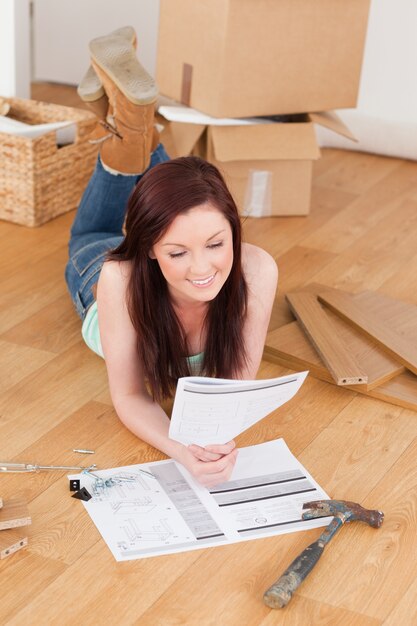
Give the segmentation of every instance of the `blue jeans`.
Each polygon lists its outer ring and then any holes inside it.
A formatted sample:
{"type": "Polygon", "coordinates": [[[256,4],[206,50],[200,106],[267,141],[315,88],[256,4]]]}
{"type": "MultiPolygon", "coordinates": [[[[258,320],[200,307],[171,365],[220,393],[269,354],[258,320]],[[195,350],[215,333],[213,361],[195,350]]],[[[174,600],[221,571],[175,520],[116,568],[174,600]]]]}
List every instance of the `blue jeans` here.
{"type": "MultiPolygon", "coordinates": [[[[78,314],[83,321],[89,307],[94,301],[93,286],[98,280],[102,266],[108,252],[118,246],[123,239],[123,227],[128,199],[136,184],[142,175],[136,176],[115,175],[105,171],[99,157],[95,170],[83,195],[71,231],[69,246],[69,259],[65,271],[65,276],[68,288],[78,314]]],[[[160,143],[151,156],[149,168],[170,159],[160,143]]]]}

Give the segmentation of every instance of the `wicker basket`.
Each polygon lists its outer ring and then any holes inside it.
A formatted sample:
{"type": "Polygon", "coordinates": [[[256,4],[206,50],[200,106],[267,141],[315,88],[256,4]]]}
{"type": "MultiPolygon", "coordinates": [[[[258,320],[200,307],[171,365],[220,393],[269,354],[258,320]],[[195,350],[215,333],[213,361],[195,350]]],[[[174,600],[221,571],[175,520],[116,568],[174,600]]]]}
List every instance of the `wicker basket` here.
{"type": "Polygon", "coordinates": [[[0,219],[28,226],[37,226],[59,215],[76,208],[94,167],[97,155],[97,147],[88,142],[88,137],[95,124],[95,115],[84,110],[35,101],[13,98],[5,98],[11,107],[9,116],[25,123],[38,124],[69,120],[77,123],[77,131],[74,143],[60,147],[56,146],[56,133],[53,131],[33,139],[0,133],[0,219]]]}

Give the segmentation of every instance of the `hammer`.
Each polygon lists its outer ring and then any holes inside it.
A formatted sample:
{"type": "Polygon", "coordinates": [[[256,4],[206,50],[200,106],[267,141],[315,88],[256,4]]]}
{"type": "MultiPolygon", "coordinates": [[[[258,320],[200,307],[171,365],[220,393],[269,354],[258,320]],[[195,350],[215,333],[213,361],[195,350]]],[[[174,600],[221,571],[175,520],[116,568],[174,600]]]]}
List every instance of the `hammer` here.
{"type": "Polygon", "coordinates": [[[306,548],[290,565],[281,576],[264,594],[264,603],[271,608],[283,608],[288,604],[295,591],[311,571],[321,556],[325,547],[345,522],[362,521],[375,528],[379,528],[382,524],[384,517],[383,512],[376,510],[368,510],[354,502],[339,500],[321,500],[303,503],[303,509],[310,509],[303,513],[302,519],[306,520],[333,515],[333,519],[318,539],[306,548]]]}

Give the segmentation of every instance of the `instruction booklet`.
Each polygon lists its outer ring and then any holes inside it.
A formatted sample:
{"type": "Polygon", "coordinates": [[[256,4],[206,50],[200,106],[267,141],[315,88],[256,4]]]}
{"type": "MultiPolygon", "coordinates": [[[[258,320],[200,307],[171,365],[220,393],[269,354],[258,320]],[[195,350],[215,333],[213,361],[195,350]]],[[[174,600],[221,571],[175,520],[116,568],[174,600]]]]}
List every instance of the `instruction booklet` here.
{"type": "Polygon", "coordinates": [[[329,517],[310,520],[302,520],[303,503],[320,499],[328,499],[327,495],[290,451],[282,438],[257,445],[241,448],[230,480],[209,489],[200,485],[182,465],[170,459],[161,461],[102,470],[93,472],[113,486],[105,487],[90,475],[80,474],[69,477],[79,479],[92,496],[91,500],[82,503],[117,561],[122,561],[211,547],[325,526],[331,521],[329,517]]]}
{"type": "Polygon", "coordinates": [[[195,444],[202,446],[213,444],[225,444],[288,401],[298,392],[309,372],[306,371],[272,379],[256,380],[234,380],[203,377],[183,377],[178,380],[169,431],[169,437],[186,445],[195,444]]]}

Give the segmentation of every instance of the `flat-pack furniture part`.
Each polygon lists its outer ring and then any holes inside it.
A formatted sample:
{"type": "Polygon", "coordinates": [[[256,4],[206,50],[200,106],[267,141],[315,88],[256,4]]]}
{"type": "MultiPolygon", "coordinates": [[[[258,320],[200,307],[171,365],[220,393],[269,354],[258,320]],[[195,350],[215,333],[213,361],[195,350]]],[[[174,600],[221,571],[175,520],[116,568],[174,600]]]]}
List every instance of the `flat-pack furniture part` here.
{"type": "Polygon", "coordinates": [[[415,342],[415,335],[411,338],[403,335],[388,321],[381,321],[381,315],[375,316],[368,304],[352,299],[347,293],[333,292],[323,292],[318,295],[318,299],[339,315],[346,321],[366,336],[373,340],[385,351],[391,356],[396,359],[412,372],[417,375],[417,350],[415,342]]]}
{"type": "Polygon", "coordinates": [[[0,511],[0,531],[25,526],[31,523],[31,518],[29,515],[28,509],[26,501],[20,498],[14,498],[9,500],[4,501],[0,511]]]}
{"type": "Polygon", "coordinates": [[[26,531],[19,528],[13,528],[8,530],[4,530],[0,532],[0,559],[6,558],[8,556],[14,553],[24,547],[28,545],[28,539],[26,531]]]}
{"type": "Polygon", "coordinates": [[[338,329],[319,302],[314,293],[287,293],[286,298],[291,310],[297,319],[304,332],[326,365],[335,381],[339,385],[368,384],[368,376],[363,367],[355,356],[349,345],[339,336],[338,329]]]}
{"type": "MultiPolygon", "coordinates": [[[[406,370],[404,364],[394,358],[391,351],[385,351],[384,347],[378,344],[327,308],[326,313],[337,327],[340,338],[349,345],[357,360],[368,374],[368,384],[349,385],[348,388],[370,396],[408,409],[417,410],[417,376],[411,372],[406,370]]],[[[291,322],[268,333],[263,358],[294,370],[308,369],[311,375],[322,380],[334,383],[334,379],[311,343],[297,322],[291,322]]],[[[414,346],[417,330],[417,306],[397,300],[376,292],[366,291],[356,294],[352,294],[317,284],[310,284],[295,291],[326,295],[330,299],[331,295],[339,293],[367,311],[370,316],[394,329],[397,334],[409,342],[410,346],[414,346]]]]}

